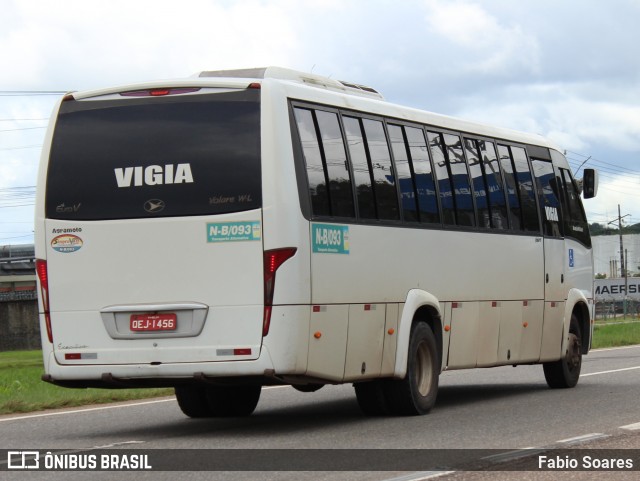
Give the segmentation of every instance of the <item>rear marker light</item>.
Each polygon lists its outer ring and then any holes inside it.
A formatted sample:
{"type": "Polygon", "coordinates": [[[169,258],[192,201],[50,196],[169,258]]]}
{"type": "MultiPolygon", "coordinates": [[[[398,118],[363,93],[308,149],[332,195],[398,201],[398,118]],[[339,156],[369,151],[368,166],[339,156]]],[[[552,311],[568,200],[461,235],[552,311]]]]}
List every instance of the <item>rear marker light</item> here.
{"type": "Polygon", "coordinates": [[[296,248],[284,248],[264,251],[264,306],[263,329],[263,337],[267,335],[269,331],[275,287],[276,272],[281,265],[295,254],[297,250],[296,248]]]}
{"type": "Polygon", "coordinates": [[[237,356],[250,355],[251,355],[251,348],[236,348],[235,350],[234,348],[233,354],[237,356]]]}
{"type": "Polygon", "coordinates": [[[53,343],[49,297],[48,276],[47,261],[39,259],[36,259],[36,271],[40,283],[42,304],[44,312],[48,342],[53,343]]]}
{"type": "Polygon", "coordinates": [[[125,92],[121,92],[119,96],[128,97],[155,97],[162,96],[183,94],[196,92],[200,90],[200,88],[155,88],[157,89],[140,90],[125,92]]]}

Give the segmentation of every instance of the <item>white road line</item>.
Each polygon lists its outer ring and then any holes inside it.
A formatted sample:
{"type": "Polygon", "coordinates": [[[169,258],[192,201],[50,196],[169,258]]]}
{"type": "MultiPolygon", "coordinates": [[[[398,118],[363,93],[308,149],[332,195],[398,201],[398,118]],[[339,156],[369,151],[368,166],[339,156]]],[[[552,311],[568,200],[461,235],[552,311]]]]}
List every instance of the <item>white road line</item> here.
{"type": "Polygon", "coordinates": [[[623,426],[620,426],[620,429],[631,430],[640,430],[640,421],[639,423],[631,424],[623,426]]]}
{"type": "Polygon", "coordinates": [[[584,435],[557,441],[557,443],[567,444],[571,445],[573,444],[577,444],[589,441],[610,437],[609,435],[601,433],[592,433],[584,435]]]}
{"type": "Polygon", "coordinates": [[[633,370],[637,370],[640,369],[640,366],[635,366],[633,367],[623,368],[619,369],[603,371],[591,373],[582,374],[579,376],[584,377],[593,376],[597,375],[614,373],[633,370]]]}
{"type": "Polygon", "coordinates": [[[389,479],[384,481],[421,481],[438,478],[439,477],[450,474],[455,473],[455,471],[428,471],[424,472],[418,472],[403,476],[389,479]]]}
{"type": "Polygon", "coordinates": [[[27,415],[21,416],[13,416],[4,418],[0,418],[0,422],[3,422],[36,418],[54,416],[72,414],[104,410],[146,405],[167,402],[175,402],[175,398],[170,398],[166,399],[162,399],[150,401],[113,405],[108,405],[97,407],[60,411],[27,415]]]}

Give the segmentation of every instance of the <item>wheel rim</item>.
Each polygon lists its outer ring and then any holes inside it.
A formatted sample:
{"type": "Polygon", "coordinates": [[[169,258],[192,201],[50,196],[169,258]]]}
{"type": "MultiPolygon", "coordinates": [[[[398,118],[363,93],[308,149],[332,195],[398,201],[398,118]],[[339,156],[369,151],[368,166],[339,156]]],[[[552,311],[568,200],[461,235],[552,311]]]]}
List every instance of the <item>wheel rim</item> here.
{"type": "Polygon", "coordinates": [[[573,373],[580,370],[581,366],[581,347],[579,339],[574,333],[569,333],[569,344],[566,357],[566,361],[568,370],[573,373]]]}
{"type": "Polygon", "coordinates": [[[415,377],[417,389],[421,396],[426,396],[430,390],[432,382],[432,362],[427,342],[423,340],[418,346],[416,354],[416,370],[415,377]]]}

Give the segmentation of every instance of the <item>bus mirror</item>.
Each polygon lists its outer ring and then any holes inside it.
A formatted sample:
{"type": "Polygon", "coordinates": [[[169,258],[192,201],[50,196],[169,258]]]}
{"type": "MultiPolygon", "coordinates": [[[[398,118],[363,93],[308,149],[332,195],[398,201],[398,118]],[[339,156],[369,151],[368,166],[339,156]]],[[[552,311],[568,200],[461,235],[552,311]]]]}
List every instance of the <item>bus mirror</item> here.
{"type": "Polygon", "coordinates": [[[582,185],[583,195],[584,199],[594,198],[597,194],[598,186],[598,175],[596,170],[588,168],[584,169],[584,173],[582,181],[582,185]]]}

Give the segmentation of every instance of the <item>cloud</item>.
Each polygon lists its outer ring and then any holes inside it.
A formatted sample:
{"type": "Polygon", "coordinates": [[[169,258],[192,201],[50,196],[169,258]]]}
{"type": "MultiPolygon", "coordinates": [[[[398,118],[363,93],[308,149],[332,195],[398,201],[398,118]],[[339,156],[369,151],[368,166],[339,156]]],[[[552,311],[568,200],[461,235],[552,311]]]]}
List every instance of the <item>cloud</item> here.
{"type": "Polygon", "coordinates": [[[449,55],[448,69],[454,70],[457,76],[474,73],[493,76],[512,76],[524,72],[537,73],[540,69],[540,53],[536,37],[524,29],[513,19],[503,20],[491,14],[478,4],[460,1],[427,0],[425,4],[426,10],[426,21],[432,33],[439,38],[437,43],[446,51],[457,51],[457,55],[449,55]]]}

